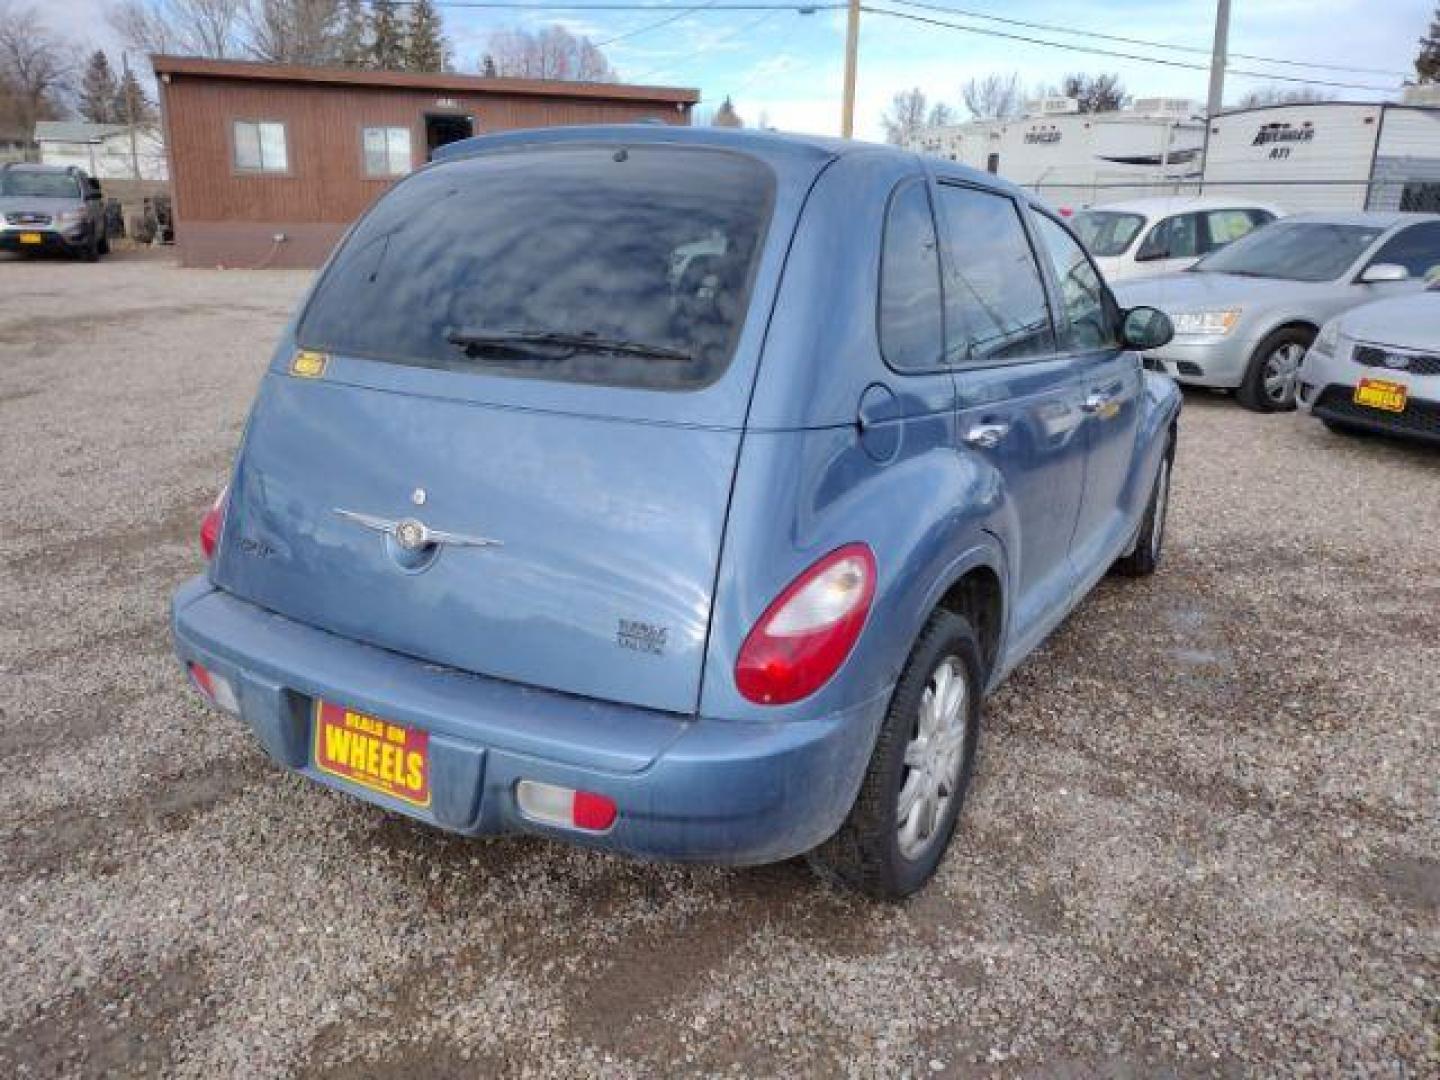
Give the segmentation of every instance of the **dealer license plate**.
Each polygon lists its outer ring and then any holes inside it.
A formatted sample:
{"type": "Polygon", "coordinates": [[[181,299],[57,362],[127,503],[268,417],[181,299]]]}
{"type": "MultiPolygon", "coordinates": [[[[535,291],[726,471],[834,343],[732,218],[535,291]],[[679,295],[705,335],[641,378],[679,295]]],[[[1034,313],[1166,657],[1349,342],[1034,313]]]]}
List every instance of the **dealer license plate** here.
{"type": "Polygon", "coordinates": [[[1362,378],[1355,389],[1353,399],[1356,404],[1380,410],[1396,413],[1402,413],[1406,406],[1408,390],[1404,384],[1378,379],[1362,378]]]}
{"type": "Polygon", "coordinates": [[[36,245],[43,243],[43,238],[42,234],[33,232],[22,232],[19,236],[19,241],[21,244],[36,245]]]}
{"type": "Polygon", "coordinates": [[[319,770],[359,786],[420,807],[428,807],[431,801],[428,748],[428,733],[317,699],[314,704],[314,763],[319,770]]]}

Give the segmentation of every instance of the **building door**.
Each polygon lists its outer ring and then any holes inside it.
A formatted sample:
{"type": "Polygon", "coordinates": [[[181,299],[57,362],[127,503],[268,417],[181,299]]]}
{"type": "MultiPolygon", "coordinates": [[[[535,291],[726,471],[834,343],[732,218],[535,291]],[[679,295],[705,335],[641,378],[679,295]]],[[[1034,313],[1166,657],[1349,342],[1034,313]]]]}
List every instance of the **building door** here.
{"type": "Polygon", "coordinates": [[[433,158],[435,151],[441,146],[473,136],[475,132],[474,118],[468,115],[448,114],[426,114],[425,119],[427,161],[433,158]]]}
{"type": "Polygon", "coordinates": [[[989,153],[987,161],[987,171],[992,174],[999,174],[1000,155],[997,153],[989,153]]]}

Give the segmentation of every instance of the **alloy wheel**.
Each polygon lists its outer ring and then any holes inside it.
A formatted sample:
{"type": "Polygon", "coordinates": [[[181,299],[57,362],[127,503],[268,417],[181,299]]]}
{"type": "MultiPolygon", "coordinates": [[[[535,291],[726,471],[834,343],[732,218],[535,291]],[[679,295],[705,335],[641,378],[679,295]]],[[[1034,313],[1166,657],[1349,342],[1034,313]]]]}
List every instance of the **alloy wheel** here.
{"type": "Polygon", "coordinates": [[[1306,352],[1305,346],[1292,342],[1278,347],[1266,357],[1262,373],[1262,382],[1266,398],[1277,406],[1287,406],[1294,401],[1298,372],[1306,352]]]}
{"type": "Polygon", "coordinates": [[[914,733],[905,748],[904,763],[906,771],[897,802],[897,837],[901,854],[911,862],[922,857],[939,837],[950,806],[957,791],[964,763],[969,713],[969,691],[964,668],[959,658],[952,655],[942,660],[932,673],[920,701],[914,733]]]}

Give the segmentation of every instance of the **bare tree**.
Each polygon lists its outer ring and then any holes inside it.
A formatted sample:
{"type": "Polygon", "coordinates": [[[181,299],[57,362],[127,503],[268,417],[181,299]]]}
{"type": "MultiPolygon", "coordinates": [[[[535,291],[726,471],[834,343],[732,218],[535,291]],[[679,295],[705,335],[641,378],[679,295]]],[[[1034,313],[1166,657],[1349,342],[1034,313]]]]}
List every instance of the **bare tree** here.
{"type": "Polygon", "coordinates": [[[245,9],[244,27],[247,37],[245,48],[254,58],[267,62],[321,65],[342,62],[345,10],[340,0],[249,0],[245,9]]]}
{"type": "Polygon", "coordinates": [[[15,6],[8,0],[0,0],[0,95],[5,98],[4,109],[27,137],[32,137],[36,120],[49,118],[59,114],[61,99],[67,90],[74,66],[68,47],[42,19],[37,8],[30,6],[15,6]]]}
{"type": "Polygon", "coordinates": [[[619,76],[600,50],[587,37],[575,35],[556,23],[538,32],[514,28],[493,32],[487,41],[485,53],[499,76],[591,82],[617,82],[619,76]]]}
{"type": "Polygon", "coordinates": [[[927,126],[936,127],[949,126],[956,122],[954,110],[946,102],[937,102],[931,108],[926,121],[927,126]]]}
{"type": "Polygon", "coordinates": [[[917,88],[894,94],[891,104],[881,119],[888,143],[905,146],[924,127],[927,114],[927,99],[923,91],[917,88]]]}
{"type": "Polygon", "coordinates": [[[992,73],[980,79],[971,78],[962,89],[962,100],[973,119],[1009,119],[1020,115],[1023,110],[1024,95],[1019,74],[1013,73],[1007,76],[992,73]]]}
{"type": "Polygon", "coordinates": [[[1244,93],[1239,99],[1235,106],[1244,109],[1275,105],[1312,103],[1335,100],[1336,95],[1314,87],[1293,87],[1274,84],[1244,93]]]}
{"type": "Polygon", "coordinates": [[[128,46],[143,53],[179,53],[215,58],[233,57],[240,54],[247,0],[121,0],[110,14],[111,24],[128,46]]]}

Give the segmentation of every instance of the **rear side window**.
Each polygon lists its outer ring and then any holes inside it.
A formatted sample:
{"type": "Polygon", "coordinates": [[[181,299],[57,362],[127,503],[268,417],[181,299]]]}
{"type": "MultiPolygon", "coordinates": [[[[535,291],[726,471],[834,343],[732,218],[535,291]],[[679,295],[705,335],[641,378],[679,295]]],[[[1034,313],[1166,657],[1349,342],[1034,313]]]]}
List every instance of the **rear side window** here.
{"type": "Polygon", "coordinates": [[[924,181],[916,180],[905,183],[893,194],[886,218],[882,258],[879,310],[879,334],[882,353],[887,364],[900,371],[928,371],[943,365],[943,337],[940,263],[932,209],[924,181]]]}
{"type": "Polygon", "coordinates": [[[1162,220],[1148,236],[1137,253],[1136,261],[1187,258],[1197,257],[1200,253],[1199,214],[1182,214],[1162,220]]]}
{"type": "Polygon", "coordinates": [[[947,320],[956,361],[978,363],[1034,357],[1054,352],[1049,311],[1041,275],[1015,203],[1007,197],[965,187],[943,185],[939,188],[942,223],[950,264],[946,290],[947,320]]]}
{"type": "Polygon", "coordinates": [[[1427,279],[1440,268],[1440,222],[1430,222],[1410,226],[1389,239],[1371,260],[1371,264],[1386,263],[1404,266],[1412,278],[1427,279]]]}
{"type": "Polygon", "coordinates": [[[727,367],[747,309],[752,278],[772,210],[774,177],[762,162],[734,153],[693,147],[563,146],[494,153],[425,169],[398,184],[358,225],[316,289],[297,334],[305,347],[420,367],[651,389],[688,390],[713,382],[727,367]]]}
{"type": "Polygon", "coordinates": [[[1060,286],[1066,317],[1062,350],[1075,352],[1111,348],[1118,344],[1117,326],[1118,314],[1098,273],[1078,242],[1060,225],[1046,215],[1036,213],[1034,217],[1060,286]]]}

